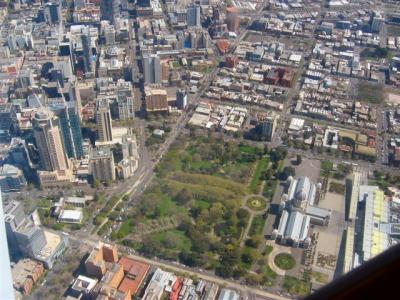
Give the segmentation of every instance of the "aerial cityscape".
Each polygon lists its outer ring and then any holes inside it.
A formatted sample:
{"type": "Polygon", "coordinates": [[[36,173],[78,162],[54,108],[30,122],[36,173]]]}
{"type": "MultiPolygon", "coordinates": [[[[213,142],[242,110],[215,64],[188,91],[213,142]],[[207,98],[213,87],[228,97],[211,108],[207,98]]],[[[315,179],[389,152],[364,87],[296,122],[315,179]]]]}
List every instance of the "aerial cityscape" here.
{"type": "Polygon", "coordinates": [[[26,299],[153,300],[255,300],[304,298],[376,257],[400,241],[400,2],[395,0],[51,0],[0,0],[0,264],[0,300],[26,299]]]}

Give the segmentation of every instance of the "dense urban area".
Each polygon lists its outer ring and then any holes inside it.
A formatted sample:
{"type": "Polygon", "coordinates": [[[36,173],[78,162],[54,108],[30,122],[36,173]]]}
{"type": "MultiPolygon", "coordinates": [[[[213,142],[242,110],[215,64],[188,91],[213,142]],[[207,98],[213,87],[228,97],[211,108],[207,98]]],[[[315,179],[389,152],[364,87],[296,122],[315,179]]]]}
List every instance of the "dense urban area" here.
{"type": "Polygon", "coordinates": [[[0,0],[0,186],[1,190],[0,225],[1,299],[178,300],[254,300],[303,298],[400,242],[400,4],[394,0],[100,0],[0,0]]]}

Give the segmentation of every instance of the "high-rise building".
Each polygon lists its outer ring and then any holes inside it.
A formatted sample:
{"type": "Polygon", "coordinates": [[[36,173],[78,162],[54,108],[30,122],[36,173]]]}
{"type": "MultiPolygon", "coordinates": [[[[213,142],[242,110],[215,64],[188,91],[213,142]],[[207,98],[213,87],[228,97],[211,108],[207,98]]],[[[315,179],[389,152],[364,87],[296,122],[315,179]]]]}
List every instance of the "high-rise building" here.
{"type": "Polygon", "coordinates": [[[133,119],[135,114],[133,101],[133,97],[129,96],[128,96],[124,93],[118,93],[117,98],[118,110],[118,114],[119,120],[128,120],[133,119]]]}
{"type": "Polygon", "coordinates": [[[51,111],[46,108],[42,107],[36,113],[33,120],[33,133],[39,153],[42,169],[48,171],[64,171],[69,169],[68,161],[61,136],[59,124],[59,120],[51,111]]]}
{"type": "Polygon", "coordinates": [[[18,230],[25,222],[25,215],[22,203],[12,200],[8,205],[4,207],[4,212],[5,216],[4,216],[6,232],[7,236],[8,245],[11,256],[15,256],[19,255],[19,249],[17,241],[14,232],[18,230]]]}
{"type": "Polygon", "coordinates": [[[89,30],[83,30],[81,36],[81,40],[83,53],[84,71],[85,73],[93,71],[92,70],[92,54],[91,39],[89,30]]]}
{"type": "Polygon", "coordinates": [[[122,148],[123,159],[132,158],[137,158],[139,157],[136,139],[136,136],[132,134],[130,134],[122,137],[122,142],[121,140],[122,148]]]}
{"type": "Polygon", "coordinates": [[[146,110],[147,112],[166,111],[168,110],[168,104],[167,91],[164,89],[158,89],[146,87],[145,90],[145,94],[146,110]]]}
{"type": "Polygon", "coordinates": [[[226,10],[226,20],[227,26],[229,31],[235,32],[239,29],[240,21],[237,8],[235,7],[228,7],[226,10]]]}
{"type": "Polygon", "coordinates": [[[96,119],[97,137],[100,142],[108,142],[113,140],[112,124],[111,117],[110,109],[108,101],[106,98],[102,98],[97,100],[96,107],[96,119]]]}
{"type": "Polygon", "coordinates": [[[372,15],[371,26],[371,31],[375,33],[379,33],[381,29],[383,24],[384,24],[385,20],[381,13],[379,12],[374,12],[373,17],[372,15]]]}
{"type": "Polygon", "coordinates": [[[46,22],[50,24],[54,24],[59,23],[62,21],[61,9],[61,5],[59,1],[54,1],[46,3],[44,11],[44,17],[46,22]]]}
{"type": "Polygon", "coordinates": [[[273,137],[276,128],[277,122],[277,117],[275,116],[269,116],[264,119],[265,120],[260,121],[259,126],[258,124],[259,132],[259,133],[262,139],[266,139],[267,141],[271,141],[273,137]]]}
{"type": "Polygon", "coordinates": [[[137,0],[137,4],[141,7],[150,7],[150,0],[137,0]]]}
{"type": "Polygon", "coordinates": [[[69,158],[81,158],[84,156],[83,151],[83,140],[82,136],[80,120],[78,112],[75,101],[71,101],[51,106],[52,111],[58,116],[62,134],[64,144],[66,153],[69,158]]]}
{"type": "Polygon", "coordinates": [[[158,56],[154,54],[144,54],[142,60],[143,69],[144,77],[144,82],[147,84],[161,83],[162,79],[162,69],[160,60],[158,56]]]}
{"type": "Polygon", "coordinates": [[[92,175],[94,180],[98,180],[102,182],[111,180],[112,181],[116,179],[115,167],[114,163],[114,159],[112,151],[108,148],[95,148],[91,150],[90,161],[90,167],[92,175]]]}
{"type": "Polygon", "coordinates": [[[44,232],[42,229],[36,226],[31,226],[33,227],[28,227],[15,231],[15,235],[19,248],[23,255],[30,256],[28,257],[33,257],[43,249],[46,244],[46,240],[44,232]]]}
{"type": "Polygon", "coordinates": [[[201,15],[200,6],[195,4],[193,4],[187,7],[187,26],[190,27],[192,26],[199,27],[201,26],[201,15]]]}
{"type": "Polygon", "coordinates": [[[114,24],[116,18],[119,17],[120,13],[120,0],[101,0],[100,3],[101,19],[103,20],[107,20],[114,24]]]}
{"type": "Polygon", "coordinates": [[[113,25],[108,25],[104,30],[104,34],[106,45],[111,45],[115,44],[115,39],[116,33],[115,29],[113,25]]]}
{"type": "Polygon", "coordinates": [[[7,299],[14,299],[15,297],[13,286],[13,282],[11,270],[11,265],[9,251],[10,246],[8,242],[5,223],[5,216],[3,210],[3,205],[1,195],[1,190],[0,192],[0,262],[1,266],[0,276],[1,280],[0,289],[0,294],[2,298],[7,299]]]}
{"type": "Polygon", "coordinates": [[[187,105],[187,91],[184,89],[178,89],[176,95],[176,104],[177,108],[182,110],[186,109],[187,105]]]}

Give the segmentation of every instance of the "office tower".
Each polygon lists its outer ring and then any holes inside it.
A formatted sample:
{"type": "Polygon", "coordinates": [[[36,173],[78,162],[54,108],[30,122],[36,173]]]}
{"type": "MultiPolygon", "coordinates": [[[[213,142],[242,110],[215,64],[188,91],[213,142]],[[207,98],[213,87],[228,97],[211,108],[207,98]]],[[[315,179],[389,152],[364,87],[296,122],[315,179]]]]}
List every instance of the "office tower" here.
{"type": "Polygon", "coordinates": [[[119,120],[126,120],[133,119],[135,114],[133,101],[133,97],[129,96],[128,96],[124,93],[118,93],[117,98],[118,112],[118,116],[119,120]]]}
{"type": "Polygon", "coordinates": [[[120,0],[101,0],[100,3],[101,19],[103,20],[107,20],[114,24],[116,18],[119,17],[120,13],[120,0]]]}
{"type": "Polygon", "coordinates": [[[13,108],[11,103],[3,103],[5,104],[0,104],[0,130],[9,130],[12,124],[12,120],[13,108]]]}
{"type": "Polygon", "coordinates": [[[192,26],[199,27],[201,26],[200,17],[201,17],[200,6],[193,4],[187,7],[187,25],[188,27],[192,26]]]}
{"type": "Polygon", "coordinates": [[[187,91],[184,89],[178,89],[176,93],[176,104],[177,108],[182,110],[186,109],[187,105],[187,91]]]}
{"type": "Polygon", "coordinates": [[[137,4],[141,7],[150,7],[150,0],[137,0],[137,4]]]}
{"type": "Polygon", "coordinates": [[[91,60],[92,54],[91,39],[89,31],[89,29],[85,30],[83,30],[81,36],[81,40],[83,52],[84,69],[85,73],[93,71],[92,70],[92,58],[91,60]]]}
{"type": "Polygon", "coordinates": [[[106,45],[111,45],[115,44],[115,36],[116,34],[114,26],[110,25],[111,26],[107,26],[104,31],[104,34],[106,45]]]}
{"type": "Polygon", "coordinates": [[[14,257],[19,255],[20,251],[18,245],[14,232],[18,230],[25,222],[25,215],[22,203],[12,200],[8,205],[4,207],[4,214],[5,226],[10,255],[14,257]]]}
{"type": "Polygon", "coordinates": [[[62,22],[61,7],[60,3],[56,1],[53,1],[51,2],[46,3],[44,11],[44,17],[46,22],[50,24],[54,24],[62,22]]]}
{"type": "Polygon", "coordinates": [[[48,171],[64,171],[68,169],[68,162],[61,136],[59,125],[59,119],[50,111],[46,108],[42,107],[36,113],[33,120],[33,133],[39,153],[42,169],[48,171]]]}
{"type": "Polygon", "coordinates": [[[149,112],[164,111],[168,111],[168,106],[167,91],[164,89],[154,89],[146,87],[145,90],[145,95],[146,111],[149,112]]]}
{"type": "Polygon", "coordinates": [[[22,254],[30,257],[34,256],[42,250],[46,244],[46,238],[43,230],[36,226],[29,226],[18,230],[14,232],[19,248],[22,254]]]}
{"type": "Polygon", "coordinates": [[[138,158],[139,154],[138,153],[138,149],[136,140],[136,136],[132,134],[128,134],[128,135],[123,136],[121,141],[122,147],[122,149],[123,159],[134,158],[138,158]]]}
{"type": "Polygon", "coordinates": [[[104,99],[98,99],[96,105],[96,119],[97,137],[100,142],[108,142],[113,140],[112,125],[110,109],[109,104],[107,99],[103,98],[104,99]]]}
{"type": "Polygon", "coordinates": [[[85,0],[76,0],[72,1],[74,2],[74,7],[75,11],[77,9],[84,8],[85,6],[85,0]]]}
{"type": "Polygon", "coordinates": [[[11,266],[9,250],[10,245],[8,244],[6,230],[5,220],[5,216],[3,210],[3,202],[1,198],[1,190],[0,192],[0,262],[1,266],[0,276],[1,280],[0,289],[0,295],[5,299],[14,299],[15,297],[13,286],[13,282],[11,270],[11,266]]]}
{"type": "Polygon", "coordinates": [[[259,129],[259,133],[262,139],[264,139],[268,141],[271,141],[273,137],[276,127],[277,121],[277,117],[275,116],[269,116],[260,122],[260,123],[258,127],[259,129]]]}
{"type": "Polygon", "coordinates": [[[90,157],[90,166],[92,175],[94,180],[98,180],[102,182],[111,180],[112,181],[116,179],[114,160],[112,151],[108,148],[96,148],[92,149],[90,157]]]}
{"type": "Polygon", "coordinates": [[[220,21],[221,13],[220,15],[220,10],[218,6],[213,6],[212,11],[212,17],[213,21],[218,22],[220,21]]]}
{"type": "Polygon", "coordinates": [[[233,7],[228,7],[226,10],[226,23],[229,31],[235,32],[239,29],[240,21],[237,8],[233,7]]]}
{"type": "Polygon", "coordinates": [[[21,70],[17,77],[17,87],[25,89],[27,88],[31,88],[34,84],[33,72],[31,70],[27,69],[23,70],[21,70]]]}
{"type": "Polygon", "coordinates": [[[380,12],[374,12],[373,15],[371,23],[371,31],[375,33],[379,33],[385,21],[383,16],[382,16],[380,12]]]}
{"type": "Polygon", "coordinates": [[[144,75],[144,81],[146,84],[161,83],[162,79],[162,69],[160,60],[158,56],[154,54],[144,54],[142,60],[143,69],[144,75]]]}
{"type": "Polygon", "coordinates": [[[163,81],[164,81],[168,82],[169,80],[170,70],[169,65],[169,61],[167,60],[163,60],[161,64],[162,74],[161,78],[162,80],[163,81]]]}
{"type": "Polygon", "coordinates": [[[53,105],[50,108],[58,117],[66,153],[69,158],[76,158],[78,159],[84,157],[83,150],[83,140],[82,136],[80,120],[75,101],[70,101],[59,104],[53,105]]]}

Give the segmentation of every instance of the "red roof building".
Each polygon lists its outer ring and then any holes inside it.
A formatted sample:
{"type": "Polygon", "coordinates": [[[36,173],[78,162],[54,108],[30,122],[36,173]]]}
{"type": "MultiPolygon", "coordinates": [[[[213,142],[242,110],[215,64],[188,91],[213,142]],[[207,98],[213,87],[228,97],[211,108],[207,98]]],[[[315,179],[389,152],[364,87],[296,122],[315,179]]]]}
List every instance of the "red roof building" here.
{"type": "Polygon", "coordinates": [[[216,42],[216,46],[218,49],[222,54],[226,54],[229,51],[230,45],[229,41],[224,39],[221,39],[216,42]]]}
{"type": "Polygon", "coordinates": [[[119,264],[123,267],[125,275],[121,283],[118,288],[119,291],[125,292],[129,291],[132,296],[136,294],[143,282],[148,272],[150,267],[148,264],[126,257],[121,257],[119,264]]]}

